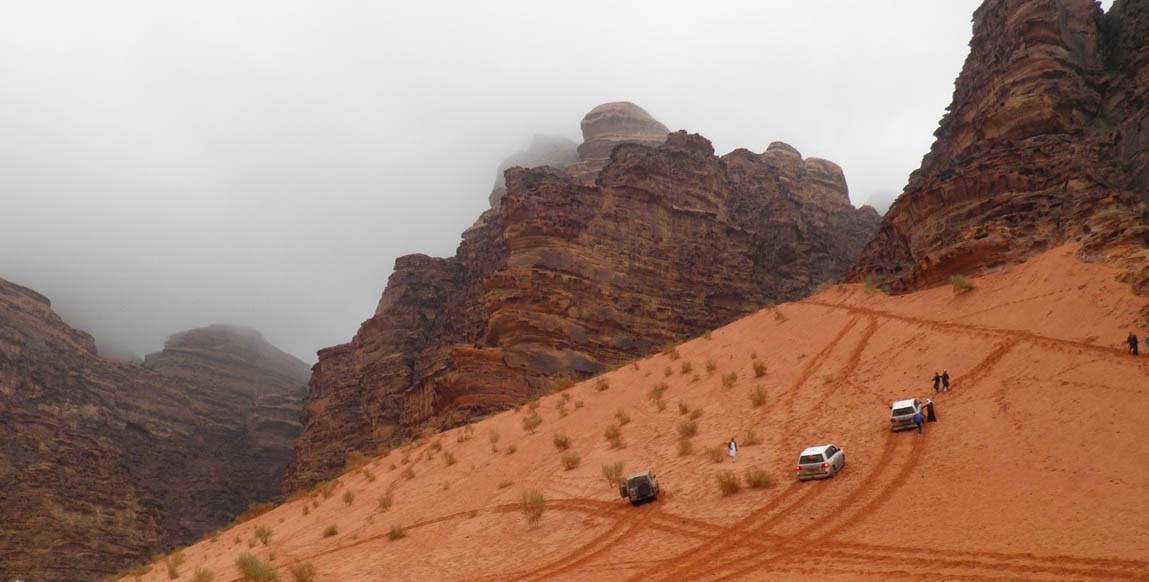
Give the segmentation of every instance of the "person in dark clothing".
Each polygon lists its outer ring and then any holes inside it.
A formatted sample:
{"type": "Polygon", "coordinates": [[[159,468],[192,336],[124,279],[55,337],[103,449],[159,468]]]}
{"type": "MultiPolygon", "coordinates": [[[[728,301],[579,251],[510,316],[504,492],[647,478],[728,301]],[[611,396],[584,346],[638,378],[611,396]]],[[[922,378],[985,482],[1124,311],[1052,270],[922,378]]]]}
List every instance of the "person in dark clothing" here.
{"type": "Polygon", "coordinates": [[[919,412],[914,415],[913,420],[916,426],[917,431],[920,436],[923,430],[923,415],[919,412]]]}
{"type": "Polygon", "coordinates": [[[925,403],[926,413],[926,420],[929,422],[936,422],[937,418],[935,413],[934,404],[931,399],[926,399],[926,405],[925,403]]]}
{"type": "Polygon", "coordinates": [[[942,383],[942,391],[947,393],[950,385],[950,377],[948,371],[944,370],[941,377],[942,383]]]}
{"type": "Polygon", "coordinates": [[[936,371],[933,380],[933,385],[935,393],[939,392],[940,387],[941,377],[936,371]]]}
{"type": "MultiPolygon", "coordinates": [[[[1133,355],[1138,355],[1138,339],[1136,335],[1131,331],[1127,339],[1127,343],[1129,344],[1129,353],[1133,355]]],[[[1149,336],[1147,336],[1147,345],[1149,345],[1149,336]]]]}

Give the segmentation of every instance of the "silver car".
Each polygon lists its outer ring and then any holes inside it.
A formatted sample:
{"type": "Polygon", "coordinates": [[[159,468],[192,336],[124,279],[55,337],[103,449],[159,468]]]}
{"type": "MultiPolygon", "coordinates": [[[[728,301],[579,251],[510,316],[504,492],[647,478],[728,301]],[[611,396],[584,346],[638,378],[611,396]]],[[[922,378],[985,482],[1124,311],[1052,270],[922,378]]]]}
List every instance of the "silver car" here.
{"type": "Polygon", "coordinates": [[[891,406],[890,429],[895,432],[900,430],[916,428],[913,419],[915,415],[921,413],[922,407],[922,403],[916,399],[908,399],[894,402],[891,406]]]}
{"type": "Polygon", "coordinates": [[[796,468],[797,476],[799,480],[819,479],[833,477],[846,465],[845,452],[831,444],[808,447],[800,454],[796,468]]]}

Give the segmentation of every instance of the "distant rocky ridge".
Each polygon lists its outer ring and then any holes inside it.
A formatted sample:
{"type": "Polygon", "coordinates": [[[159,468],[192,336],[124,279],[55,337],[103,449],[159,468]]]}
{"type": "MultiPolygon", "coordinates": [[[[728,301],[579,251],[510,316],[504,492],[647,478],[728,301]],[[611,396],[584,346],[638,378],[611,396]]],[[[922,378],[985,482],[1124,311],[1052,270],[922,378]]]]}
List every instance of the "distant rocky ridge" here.
{"type": "Polygon", "coordinates": [[[299,425],[297,418],[309,373],[307,365],[275,349],[254,331],[217,325],[173,335],[162,352],[149,355],[143,365],[100,358],[92,336],[69,326],[52,311],[49,300],[36,292],[0,279],[0,525],[0,581],[21,578],[38,582],[93,580],[228,523],[252,501],[274,498],[299,425]]]}
{"type": "Polygon", "coordinates": [[[560,170],[548,167],[507,170],[505,195],[466,232],[454,258],[399,257],[374,316],[365,322],[350,343],[321,350],[301,419],[304,427],[283,487],[289,492],[337,474],[349,454],[394,444],[426,427],[451,426],[506,408],[546,391],[558,377],[583,378],[748,314],[767,303],[804,297],[820,283],[838,278],[875,231],[880,218],[872,208],[855,209],[849,201],[844,174],[833,162],[803,157],[794,148],[777,142],[760,154],[741,149],[718,158],[706,138],[681,132],[665,135],[665,127],[632,103],[599,106],[582,121],[586,142],[579,146],[580,162],[560,170]]]}
{"type": "Polygon", "coordinates": [[[505,171],[510,168],[519,166],[525,167],[549,166],[558,169],[563,169],[570,165],[580,161],[576,143],[566,138],[557,136],[535,135],[527,148],[503,160],[498,167],[494,186],[489,197],[489,205],[493,208],[498,206],[502,197],[506,193],[505,178],[505,171]]]}
{"type": "Polygon", "coordinates": [[[988,0],[974,13],[972,48],[956,84],[953,101],[936,134],[937,139],[901,195],[885,216],[880,230],[847,276],[854,281],[869,277],[900,292],[936,285],[955,274],[972,274],[1018,262],[1065,242],[1083,241],[1082,258],[1108,261],[1118,266],[1137,292],[1149,293],[1149,13],[1149,0],[1118,0],[1106,15],[1092,0],[988,0]]]}

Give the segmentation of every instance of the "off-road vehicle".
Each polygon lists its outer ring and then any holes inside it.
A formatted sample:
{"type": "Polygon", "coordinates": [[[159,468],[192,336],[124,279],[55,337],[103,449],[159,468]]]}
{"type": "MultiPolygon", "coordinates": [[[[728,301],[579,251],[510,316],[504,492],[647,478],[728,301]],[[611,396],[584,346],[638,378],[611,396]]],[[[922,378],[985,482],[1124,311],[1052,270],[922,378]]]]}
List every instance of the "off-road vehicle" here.
{"type": "Polygon", "coordinates": [[[808,447],[800,453],[796,469],[798,480],[819,479],[834,477],[845,465],[845,453],[839,448],[832,444],[808,447]]]}
{"type": "Polygon", "coordinates": [[[646,501],[652,501],[657,499],[659,494],[659,487],[655,475],[649,471],[642,472],[633,474],[626,478],[625,483],[620,486],[619,491],[622,498],[629,498],[631,504],[636,506],[646,501]]]}
{"type": "Polygon", "coordinates": [[[890,429],[894,432],[906,429],[912,429],[916,426],[913,420],[914,416],[922,411],[922,403],[916,399],[907,399],[894,402],[891,404],[890,429]]]}

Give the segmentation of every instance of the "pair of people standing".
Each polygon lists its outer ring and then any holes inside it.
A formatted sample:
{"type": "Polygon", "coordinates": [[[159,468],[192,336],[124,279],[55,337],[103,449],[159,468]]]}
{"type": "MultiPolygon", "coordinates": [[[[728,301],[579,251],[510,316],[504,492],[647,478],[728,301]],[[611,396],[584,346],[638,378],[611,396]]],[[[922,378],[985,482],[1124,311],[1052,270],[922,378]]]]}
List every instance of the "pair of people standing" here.
{"type": "Polygon", "coordinates": [[[943,370],[942,374],[940,375],[935,372],[935,376],[933,378],[933,384],[936,394],[940,391],[944,392],[948,392],[950,377],[947,370],[943,370]]]}

